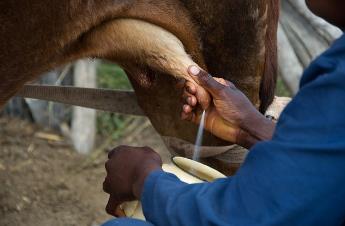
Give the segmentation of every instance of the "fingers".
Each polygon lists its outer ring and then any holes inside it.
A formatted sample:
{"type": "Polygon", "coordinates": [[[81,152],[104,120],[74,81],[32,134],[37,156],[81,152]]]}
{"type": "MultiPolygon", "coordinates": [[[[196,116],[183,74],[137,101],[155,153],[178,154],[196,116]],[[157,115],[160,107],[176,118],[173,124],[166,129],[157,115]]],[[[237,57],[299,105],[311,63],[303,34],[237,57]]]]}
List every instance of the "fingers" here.
{"type": "Polygon", "coordinates": [[[108,194],[111,194],[112,192],[112,190],[111,185],[110,185],[108,176],[107,176],[104,181],[103,184],[103,191],[108,194]]]}
{"type": "Polygon", "coordinates": [[[199,104],[200,104],[203,109],[207,109],[209,106],[211,102],[211,98],[209,94],[205,89],[200,86],[199,86],[193,82],[187,81],[185,85],[183,98],[184,98],[183,102],[190,105],[193,107],[194,107],[199,104]]]}
{"type": "Polygon", "coordinates": [[[202,112],[201,108],[199,108],[191,109],[189,105],[184,105],[183,110],[181,113],[181,118],[182,120],[189,121],[196,124],[199,124],[201,119],[202,113],[202,112]]]}
{"type": "Polygon", "coordinates": [[[186,92],[187,92],[192,95],[196,95],[197,89],[195,84],[189,81],[187,81],[185,85],[185,88],[186,92]]]}
{"type": "Polygon", "coordinates": [[[120,213],[122,212],[118,210],[121,210],[118,208],[122,203],[123,202],[119,202],[117,198],[113,195],[110,195],[108,201],[108,202],[106,206],[106,212],[110,215],[114,216],[115,217],[119,217],[119,215],[125,215],[120,213]]]}
{"type": "Polygon", "coordinates": [[[187,114],[191,113],[193,110],[191,106],[189,105],[184,105],[183,108],[183,112],[187,114]]]}
{"type": "Polygon", "coordinates": [[[193,117],[194,113],[193,112],[189,113],[187,113],[183,111],[181,114],[181,119],[187,121],[192,121],[192,120],[194,116],[193,117]]]}
{"type": "Polygon", "coordinates": [[[197,96],[199,96],[198,92],[198,88],[196,87],[195,83],[188,81],[185,84],[184,92],[182,98],[183,105],[181,115],[181,119],[183,120],[190,121],[196,123],[197,123],[196,118],[197,118],[197,114],[195,113],[199,100],[198,102],[197,96]]]}
{"type": "Polygon", "coordinates": [[[196,97],[197,93],[197,89],[194,83],[187,81],[185,84],[184,88],[183,97],[183,102],[187,104],[188,104],[193,107],[196,106],[198,101],[196,97]]]}
{"type": "Polygon", "coordinates": [[[219,91],[223,88],[224,88],[224,85],[220,83],[211,76],[211,75],[204,71],[200,69],[196,66],[190,66],[188,70],[189,73],[192,77],[197,83],[208,91],[213,97],[217,96],[219,91]]]}
{"type": "Polygon", "coordinates": [[[183,104],[184,104],[182,108],[181,119],[184,120],[190,121],[193,119],[194,111],[197,106],[198,102],[195,96],[191,95],[190,93],[185,90],[185,91],[182,98],[183,104]]]}
{"type": "Polygon", "coordinates": [[[201,118],[197,116],[199,115],[194,112],[187,113],[183,112],[181,114],[181,119],[187,121],[189,121],[193,123],[197,124],[201,121],[197,119],[201,118]]]}
{"type": "Polygon", "coordinates": [[[187,89],[185,89],[182,96],[182,102],[190,105],[193,106],[197,105],[198,101],[196,96],[187,91],[187,89]]]}
{"type": "Polygon", "coordinates": [[[181,119],[186,120],[191,117],[188,115],[192,112],[197,105],[198,103],[198,101],[195,95],[197,91],[195,86],[196,85],[191,82],[187,81],[185,85],[184,92],[182,98],[183,105],[182,112],[181,119]]]}
{"type": "Polygon", "coordinates": [[[181,115],[181,119],[183,120],[190,121],[194,123],[200,123],[198,119],[201,113],[196,110],[200,110],[198,107],[199,103],[202,109],[207,109],[211,103],[211,99],[209,94],[205,89],[191,81],[187,81],[185,84],[183,93],[182,98],[183,105],[181,115]]]}
{"type": "Polygon", "coordinates": [[[119,218],[123,218],[128,217],[125,212],[124,209],[122,209],[121,205],[123,204],[119,205],[116,209],[115,213],[115,217],[119,218]]]}
{"type": "Polygon", "coordinates": [[[182,103],[188,105],[193,108],[198,104],[197,98],[196,97],[191,95],[188,93],[184,93],[182,97],[182,103]]]}
{"type": "Polygon", "coordinates": [[[186,101],[188,105],[192,106],[190,107],[195,107],[197,105],[197,101],[196,97],[192,96],[186,99],[188,100],[186,101]]]}

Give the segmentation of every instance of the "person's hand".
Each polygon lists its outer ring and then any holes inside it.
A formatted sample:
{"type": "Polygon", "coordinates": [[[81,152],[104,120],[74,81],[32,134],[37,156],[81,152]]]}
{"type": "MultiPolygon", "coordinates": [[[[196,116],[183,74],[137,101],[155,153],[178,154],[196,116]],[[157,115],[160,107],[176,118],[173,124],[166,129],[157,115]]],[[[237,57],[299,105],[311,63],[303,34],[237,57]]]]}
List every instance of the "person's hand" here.
{"type": "MultiPolygon", "coordinates": [[[[214,78],[206,72],[195,66],[191,66],[189,69],[189,74],[199,85],[210,93],[213,99],[208,106],[201,106],[202,108],[207,110],[205,129],[217,136],[228,141],[247,147],[250,147],[259,140],[264,139],[271,136],[271,126],[265,125],[269,130],[268,134],[257,134],[254,124],[262,125],[267,123],[271,125],[259,111],[254,106],[247,97],[230,82],[219,78],[214,78]]],[[[198,90],[201,89],[191,82],[187,81],[185,85],[185,88],[183,96],[184,104],[181,116],[182,119],[191,121],[198,124],[200,120],[201,111],[199,103],[199,99],[198,90]]],[[[263,133],[267,133],[265,129],[263,133]]]]}
{"type": "MultiPolygon", "coordinates": [[[[189,73],[198,84],[205,89],[210,93],[213,99],[209,106],[202,106],[205,110],[210,107],[210,108],[214,107],[217,111],[220,117],[221,117],[233,125],[241,127],[244,127],[245,121],[251,116],[259,113],[255,107],[245,95],[241,91],[237,89],[235,85],[229,81],[225,80],[221,78],[215,78],[211,76],[211,75],[195,66],[191,66],[189,69],[189,73]]],[[[188,81],[185,86],[185,92],[184,94],[187,99],[184,112],[189,116],[192,111],[197,105],[199,101],[197,97],[198,95],[198,88],[192,83],[188,81]]]]}
{"type": "Polygon", "coordinates": [[[118,207],[123,203],[129,201],[140,200],[145,180],[149,174],[154,171],[162,169],[162,161],[159,155],[151,149],[147,147],[139,148],[125,146],[121,146],[111,151],[108,155],[109,160],[105,164],[107,175],[103,184],[103,190],[110,195],[106,210],[109,215],[117,216],[118,207]]]}

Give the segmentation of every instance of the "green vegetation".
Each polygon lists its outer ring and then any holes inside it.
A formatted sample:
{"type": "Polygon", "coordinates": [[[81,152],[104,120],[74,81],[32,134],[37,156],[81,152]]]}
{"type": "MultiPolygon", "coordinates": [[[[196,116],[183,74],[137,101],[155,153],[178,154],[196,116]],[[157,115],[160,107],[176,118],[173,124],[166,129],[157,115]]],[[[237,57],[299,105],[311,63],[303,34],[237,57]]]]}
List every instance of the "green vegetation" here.
{"type": "Polygon", "coordinates": [[[126,90],[132,89],[132,87],[127,77],[125,72],[118,66],[111,63],[102,62],[98,67],[97,73],[98,75],[98,87],[101,88],[119,89],[126,90]]]}
{"type": "Polygon", "coordinates": [[[280,76],[278,76],[276,91],[276,95],[278,96],[285,97],[291,97],[292,95],[290,91],[289,90],[280,76]]]}
{"type": "MultiPolygon", "coordinates": [[[[118,66],[111,63],[101,62],[98,67],[97,72],[97,80],[99,88],[118,89],[125,90],[132,90],[132,87],[127,77],[125,72],[118,66]]],[[[117,139],[121,137],[121,130],[123,130],[129,117],[131,116],[122,115],[113,113],[99,112],[98,114],[97,121],[98,133],[102,136],[108,136],[106,137],[112,136],[113,139],[117,139]]]]}

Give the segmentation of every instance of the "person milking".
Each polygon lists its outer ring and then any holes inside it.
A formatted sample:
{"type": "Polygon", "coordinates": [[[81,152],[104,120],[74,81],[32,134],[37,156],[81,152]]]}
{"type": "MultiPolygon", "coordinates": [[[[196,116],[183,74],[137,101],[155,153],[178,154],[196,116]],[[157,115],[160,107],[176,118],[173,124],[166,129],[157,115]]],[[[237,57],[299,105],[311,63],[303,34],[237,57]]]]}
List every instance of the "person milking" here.
{"type": "MultiPolygon", "coordinates": [[[[330,226],[345,225],[345,54],[345,36],[343,35],[324,53],[313,62],[305,71],[300,84],[300,91],[283,112],[277,124],[262,116],[241,91],[236,88],[231,82],[215,78],[193,65],[188,70],[200,87],[188,82],[185,86],[185,104],[182,110],[182,119],[198,123],[200,119],[199,103],[203,97],[198,94],[201,87],[209,92],[213,99],[207,108],[206,124],[205,128],[216,136],[234,143],[247,147],[250,151],[244,163],[235,176],[209,183],[189,185],[182,182],[174,175],[163,172],[161,158],[151,148],[119,147],[109,153],[109,159],[106,164],[107,176],[104,182],[104,189],[110,196],[107,208],[107,213],[114,214],[117,207],[123,202],[133,200],[141,200],[147,222],[130,219],[116,219],[103,224],[107,226],[117,225],[156,226],[223,226],[227,225],[240,226],[275,226],[330,226]]],[[[307,0],[308,7],[316,14],[341,28],[345,28],[345,0],[307,0]]]]}

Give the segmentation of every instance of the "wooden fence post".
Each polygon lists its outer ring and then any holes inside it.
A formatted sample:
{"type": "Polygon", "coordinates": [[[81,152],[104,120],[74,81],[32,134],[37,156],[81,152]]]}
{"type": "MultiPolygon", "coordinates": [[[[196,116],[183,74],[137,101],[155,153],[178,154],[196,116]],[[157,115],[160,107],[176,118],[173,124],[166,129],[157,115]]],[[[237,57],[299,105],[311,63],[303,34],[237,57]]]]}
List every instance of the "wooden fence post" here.
{"type": "MultiPolygon", "coordinates": [[[[72,126],[71,133],[73,144],[75,148],[79,153],[86,154],[90,153],[93,149],[95,144],[96,130],[96,111],[92,109],[88,109],[79,107],[73,107],[72,122],[72,126]]],[[[80,60],[75,63],[74,68],[74,84],[75,86],[91,88],[96,88],[96,74],[97,62],[93,60],[80,60]]]]}

